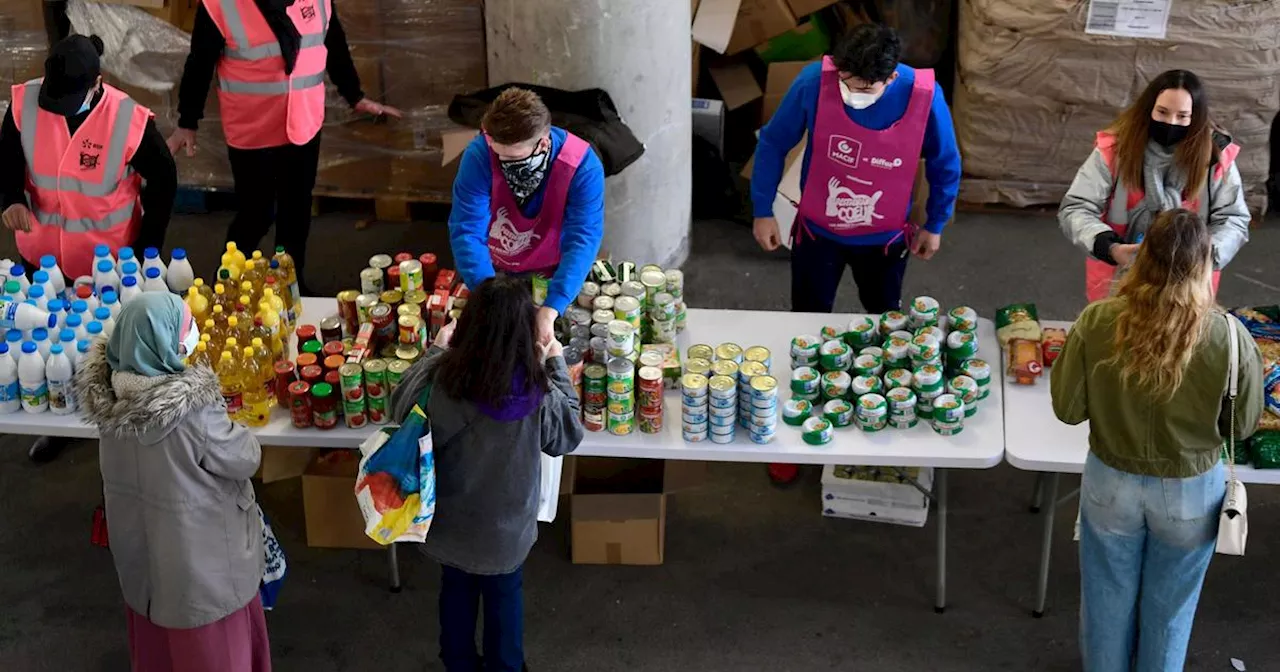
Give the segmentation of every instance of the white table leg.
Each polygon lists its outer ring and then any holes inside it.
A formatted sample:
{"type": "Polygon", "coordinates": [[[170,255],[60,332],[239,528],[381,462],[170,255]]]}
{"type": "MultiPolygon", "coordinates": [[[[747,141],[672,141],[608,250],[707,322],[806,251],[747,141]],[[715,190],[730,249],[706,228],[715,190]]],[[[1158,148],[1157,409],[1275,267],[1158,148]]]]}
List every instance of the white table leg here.
{"type": "Polygon", "coordinates": [[[1058,506],[1059,473],[1051,473],[1043,476],[1048,480],[1048,489],[1047,496],[1042,501],[1046,504],[1042,507],[1044,520],[1042,543],[1042,551],[1039,570],[1036,607],[1033,612],[1035,619],[1043,616],[1046,604],[1053,530],[1056,510],[1058,506]]]}
{"type": "Polygon", "coordinates": [[[1029,507],[1029,511],[1034,514],[1039,513],[1043,503],[1045,474],[1042,472],[1037,472],[1033,494],[1032,502],[1029,507]]]}
{"type": "Polygon", "coordinates": [[[401,590],[401,583],[398,564],[397,552],[395,543],[388,544],[389,582],[389,590],[393,593],[399,593],[401,590]]]}
{"type": "Polygon", "coordinates": [[[945,612],[946,604],[946,554],[947,546],[946,531],[948,507],[947,473],[946,469],[938,468],[935,472],[934,488],[937,505],[937,595],[935,605],[935,612],[940,614],[945,612]]]}

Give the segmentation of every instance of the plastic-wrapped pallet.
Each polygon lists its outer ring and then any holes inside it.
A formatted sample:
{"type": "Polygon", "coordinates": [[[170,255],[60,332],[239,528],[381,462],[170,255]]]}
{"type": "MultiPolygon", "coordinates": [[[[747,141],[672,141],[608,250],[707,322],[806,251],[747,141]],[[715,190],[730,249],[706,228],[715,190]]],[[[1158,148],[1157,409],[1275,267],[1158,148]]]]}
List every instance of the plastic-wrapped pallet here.
{"type": "Polygon", "coordinates": [[[136,7],[79,0],[71,0],[66,9],[74,32],[83,35],[95,35],[103,40],[102,69],[114,74],[120,81],[149,91],[162,92],[172,90],[181,76],[186,57],[190,49],[190,36],[178,28],[136,7]]]}
{"type": "Polygon", "coordinates": [[[1280,3],[1263,0],[1184,0],[1172,2],[1165,39],[1146,39],[1095,35],[1084,32],[1091,0],[960,0],[959,71],[954,104],[957,136],[963,149],[965,178],[960,196],[965,202],[1000,203],[1021,206],[1058,202],[1091,149],[1094,136],[1139,95],[1149,81],[1162,71],[1181,68],[1195,71],[1207,85],[1213,118],[1243,147],[1238,163],[1253,211],[1265,210],[1271,122],[1280,108],[1280,30],[1280,3]]]}

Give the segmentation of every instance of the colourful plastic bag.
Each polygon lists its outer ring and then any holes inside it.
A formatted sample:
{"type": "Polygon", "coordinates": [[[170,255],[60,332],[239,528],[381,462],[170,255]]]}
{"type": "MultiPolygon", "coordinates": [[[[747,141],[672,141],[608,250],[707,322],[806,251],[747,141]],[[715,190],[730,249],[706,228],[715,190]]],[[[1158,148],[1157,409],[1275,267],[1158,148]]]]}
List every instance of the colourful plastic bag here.
{"type": "Polygon", "coordinates": [[[436,483],[430,422],[426,414],[432,386],[428,383],[417,403],[401,426],[384,428],[370,436],[361,446],[362,457],[355,485],[355,495],[366,524],[365,533],[378,544],[387,545],[397,542],[424,542],[434,515],[436,483]]]}

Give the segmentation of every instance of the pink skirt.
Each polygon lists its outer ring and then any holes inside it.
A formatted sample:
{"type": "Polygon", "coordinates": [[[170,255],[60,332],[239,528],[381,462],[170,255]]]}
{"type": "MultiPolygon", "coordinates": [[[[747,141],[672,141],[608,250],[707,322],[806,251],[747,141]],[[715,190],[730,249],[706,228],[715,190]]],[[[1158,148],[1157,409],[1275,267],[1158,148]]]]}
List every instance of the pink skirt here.
{"type": "Polygon", "coordinates": [[[260,598],[256,596],[250,603],[241,609],[214,623],[194,629],[168,629],[156,625],[126,606],[130,652],[133,672],[271,672],[270,650],[264,612],[260,598]]]}

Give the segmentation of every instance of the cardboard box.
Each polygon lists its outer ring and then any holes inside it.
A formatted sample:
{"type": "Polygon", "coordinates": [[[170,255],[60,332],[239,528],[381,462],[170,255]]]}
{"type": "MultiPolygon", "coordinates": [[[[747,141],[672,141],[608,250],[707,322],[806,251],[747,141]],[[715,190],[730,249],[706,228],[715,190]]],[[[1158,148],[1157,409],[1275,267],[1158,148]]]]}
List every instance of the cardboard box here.
{"type": "Polygon", "coordinates": [[[768,122],[776,111],[796,78],[805,67],[814,61],[784,61],[769,64],[767,74],[762,115],[762,124],[768,122]]]}
{"type": "Polygon", "coordinates": [[[696,98],[692,100],[692,127],[693,133],[714,145],[719,153],[723,156],[724,140],[725,106],[723,102],[709,99],[696,98]]]}
{"type": "Polygon", "coordinates": [[[788,6],[794,16],[800,18],[819,11],[831,5],[835,4],[838,0],[787,0],[788,6]]]}
{"type": "Polygon", "coordinates": [[[299,477],[304,473],[318,451],[313,448],[262,446],[260,467],[255,475],[263,484],[299,477]]]}
{"type": "Polygon", "coordinates": [[[719,90],[726,109],[731,111],[762,97],[764,94],[750,68],[746,63],[738,62],[731,62],[709,67],[709,74],[719,90]]]}
{"type": "MultiPolygon", "coordinates": [[[[895,470],[887,468],[828,465],[823,469],[822,484],[822,509],[825,516],[921,527],[927,520],[929,499],[895,470]]],[[[928,489],[932,487],[932,468],[911,468],[901,470],[916,480],[920,486],[928,489]]]]}
{"type": "Polygon", "coordinates": [[[572,561],[576,564],[659,565],[664,561],[666,498],[668,494],[701,484],[705,479],[705,463],[696,462],[597,458],[572,458],[565,462],[565,471],[571,492],[570,506],[572,561]]]}
{"type": "Polygon", "coordinates": [[[307,543],[309,547],[328,548],[378,549],[383,548],[364,533],[364,520],[355,499],[354,486],[359,464],[359,455],[357,451],[336,450],[323,452],[315,456],[302,475],[303,498],[307,543]]]}
{"type": "Polygon", "coordinates": [[[741,52],[796,27],[796,20],[784,0],[701,0],[694,20],[692,33],[695,41],[724,54],[733,54],[741,52]]]}

